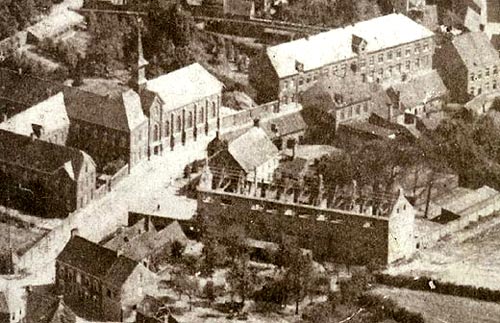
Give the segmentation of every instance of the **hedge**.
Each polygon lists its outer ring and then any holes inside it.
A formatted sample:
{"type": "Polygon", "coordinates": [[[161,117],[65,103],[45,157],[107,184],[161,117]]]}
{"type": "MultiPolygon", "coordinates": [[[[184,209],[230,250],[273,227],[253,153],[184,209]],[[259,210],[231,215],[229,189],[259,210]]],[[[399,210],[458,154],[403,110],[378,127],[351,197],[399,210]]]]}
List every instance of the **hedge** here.
{"type": "Polygon", "coordinates": [[[409,276],[394,276],[380,273],[375,275],[376,282],[380,284],[401,288],[424,291],[434,292],[448,295],[471,298],[484,301],[495,302],[500,302],[500,290],[494,290],[482,287],[476,287],[468,285],[459,285],[447,282],[443,282],[429,278],[424,276],[416,278],[409,276]],[[433,286],[431,287],[431,281],[433,286]]]}
{"type": "Polygon", "coordinates": [[[359,305],[369,309],[370,312],[374,313],[378,313],[384,316],[384,318],[389,318],[401,323],[425,323],[423,316],[419,313],[412,312],[404,308],[399,306],[389,299],[384,299],[381,295],[365,294],[360,297],[359,301],[359,305]]]}

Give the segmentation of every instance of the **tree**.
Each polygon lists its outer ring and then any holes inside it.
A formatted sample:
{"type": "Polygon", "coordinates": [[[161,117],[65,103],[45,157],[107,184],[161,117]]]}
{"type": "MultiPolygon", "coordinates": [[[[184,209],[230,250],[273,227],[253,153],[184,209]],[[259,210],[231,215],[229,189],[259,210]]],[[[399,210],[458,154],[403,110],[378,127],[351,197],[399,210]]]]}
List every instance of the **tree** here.
{"type": "Polygon", "coordinates": [[[179,300],[181,299],[182,295],[186,295],[189,299],[190,309],[191,311],[192,302],[192,298],[198,289],[198,285],[197,281],[190,277],[183,274],[177,274],[173,276],[172,282],[173,288],[179,296],[179,300]]]}
{"type": "Polygon", "coordinates": [[[287,288],[288,294],[294,298],[296,306],[295,313],[297,316],[299,312],[299,302],[305,297],[310,279],[313,277],[313,265],[312,260],[309,255],[303,253],[299,247],[296,240],[285,239],[280,246],[280,259],[279,261],[280,265],[286,268],[284,280],[284,284],[287,288]]]}
{"type": "Polygon", "coordinates": [[[209,307],[214,302],[216,298],[215,291],[215,287],[213,281],[210,280],[209,282],[208,280],[203,289],[203,294],[206,299],[208,299],[209,303],[209,307]]]}
{"type": "Polygon", "coordinates": [[[170,249],[171,257],[175,260],[177,261],[180,260],[184,251],[185,247],[180,241],[176,240],[174,240],[171,245],[170,249]]]}
{"type": "Polygon", "coordinates": [[[351,279],[342,281],[341,280],[340,285],[341,299],[344,304],[357,302],[359,298],[368,288],[369,283],[373,280],[369,273],[365,272],[356,272],[352,274],[351,279]]]}
{"type": "Polygon", "coordinates": [[[230,286],[231,290],[231,299],[235,293],[236,294],[239,295],[244,306],[245,302],[250,293],[254,291],[257,281],[257,277],[255,273],[249,268],[248,263],[249,259],[245,256],[239,258],[233,262],[227,274],[226,279],[230,286]]]}

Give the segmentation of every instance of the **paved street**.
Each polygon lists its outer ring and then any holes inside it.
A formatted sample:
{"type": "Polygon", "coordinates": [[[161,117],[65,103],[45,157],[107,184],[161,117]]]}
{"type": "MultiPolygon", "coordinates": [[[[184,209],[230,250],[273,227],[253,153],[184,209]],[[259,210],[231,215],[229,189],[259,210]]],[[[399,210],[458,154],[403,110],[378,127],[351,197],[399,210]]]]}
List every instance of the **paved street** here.
{"type": "MultiPolygon", "coordinates": [[[[98,241],[115,230],[120,225],[125,225],[127,221],[128,210],[155,210],[159,199],[163,200],[160,214],[185,218],[192,216],[196,206],[195,202],[175,194],[176,188],[172,187],[165,189],[170,183],[172,178],[180,177],[184,167],[188,162],[206,157],[206,146],[212,138],[205,138],[186,147],[176,147],[175,151],[166,152],[163,156],[155,156],[149,161],[144,161],[133,169],[131,174],[125,178],[109,193],[99,200],[94,201],[78,213],[76,223],[71,228],[77,227],[81,235],[91,240],[98,241]]],[[[53,241],[49,250],[41,249],[34,252],[32,265],[27,269],[30,275],[21,279],[8,281],[10,285],[22,286],[29,284],[48,284],[53,282],[55,259],[66,243],[70,233],[66,231],[65,238],[53,241]]],[[[0,291],[7,283],[6,279],[0,278],[0,291]]]]}

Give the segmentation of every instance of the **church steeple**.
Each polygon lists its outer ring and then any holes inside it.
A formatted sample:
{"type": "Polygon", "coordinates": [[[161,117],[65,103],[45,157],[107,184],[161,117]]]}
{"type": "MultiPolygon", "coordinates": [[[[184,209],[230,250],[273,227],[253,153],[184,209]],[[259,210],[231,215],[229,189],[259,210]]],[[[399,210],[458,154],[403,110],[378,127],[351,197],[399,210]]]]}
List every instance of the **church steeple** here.
{"type": "Polygon", "coordinates": [[[139,24],[138,29],[138,39],[137,48],[138,52],[137,61],[135,65],[132,69],[132,76],[130,81],[130,85],[135,91],[139,93],[145,88],[147,80],[146,75],[146,67],[149,63],[144,57],[143,51],[142,40],[141,29],[139,24]]]}

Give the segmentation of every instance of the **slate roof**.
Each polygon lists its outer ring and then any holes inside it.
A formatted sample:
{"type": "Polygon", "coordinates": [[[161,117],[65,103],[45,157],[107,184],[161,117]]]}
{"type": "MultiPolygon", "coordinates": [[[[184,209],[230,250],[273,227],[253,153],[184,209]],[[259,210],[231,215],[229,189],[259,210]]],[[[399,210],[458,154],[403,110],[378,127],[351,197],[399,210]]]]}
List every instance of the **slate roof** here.
{"type": "Polygon", "coordinates": [[[342,126],[347,127],[345,128],[350,128],[360,133],[365,133],[369,134],[374,135],[381,138],[387,138],[396,135],[396,131],[386,128],[372,124],[368,122],[352,122],[354,123],[343,124],[342,126]]]}
{"type": "MultiPolygon", "coordinates": [[[[28,108],[41,102],[61,91],[64,87],[63,85],[36,77],[14,71],[8,69],[0,68],[0,100],[4,101],[17,103],[28,108]]],[[[1,107],[0,112],[4,112],[7,107],[1,107]]]]}
{"type": "Polygon", "coordinates": [[[399,93],[401,103],[407,108],[412,108],[418,105],[446,95],[447,89],[445,85],[436,70],[432,70],[427,73],[412,78],[406,82],[394,84],[391,88],[394,91],[399,93]]]}
{"type": "Polygon", "coordinates": [[[303,131],[308,127],[302,116],[301,112],[294,112],[283,116],[262,122],[261,121],[261,126],[266,133],[271,139],[277,136],[283,136],[303,131]],[[277,134],[272,130],[273,124],[276,126],[277,134]]]}
{"type": "Polygon", "coordinates": [[[15,115],[6,121],[0,124],[0,128],[5,130],[26,136],[30,136],[33,132],[32,124],[41,125],[46,132],[68,128],[70,123],[66,110],[62,92],[59,93],[37,104],[30,108],[15,115]]]}
{"type": "Polygon", "coordinates": [[[500,65],[500,59],[497,52],[490,42],[486,34],[482,32],[468,32],[455,37],[452,42],[462,60],[468,69],[476,69],[477,67],[490,66],[495,64],[500,65]]]}
{"type": "Polygon", "coordinates": [[[0,313],[8,313],[10,314],[9,306],[8,303],[7,298],[4,292],[0,291],[0,313]]]}
{"type": "Polygon", "coordinates": [[[76,12],[69,10],[65,10],[61,13],[56,15],[52,15],[42,20],[34,25],[27,28],[27,31],[40,40],[59,34],[72,27],[84,22],[84,17],[76,12]]]}
{"type": "Polygon", "coordinates": [[[92,161],[91,157],[84,152],[74,148],[59,145],[39,140],[33,140],[32,138],[0,129],[0,160],[10,164],[17,165],[22,167],[36,169],[43,172],[49,173],[53,173],[62,168],[66,170],[69,176],[74,180],[78,178],[84,161],[92,161]]]}
{"type": "Polygon", "coordinates": [[[211,95],[222,92],[223,85],[218,79],[211,74],[198,63],[195,63],[190,65],[148,81],[146,86],[147,90],[157,93],[164,103],[168,110],[173,110],[197,101],[211,95]]]}
{"type": "Polygon", "coordinates": [[[62,299],[45,294],[42,294],[38,292],[32,292],[28,294],[25,322],[28,323],[76,323],[76,314],[66,305],[62,299]]]}
{"type": "Polygon", "coordinates": [[[58,255],[57,260],[66,264],[70,265],[83,271],[115,285],[119,287],[123,284],[133,271],[137,267],[138,263],[124,256],[118,256],[117,252],[111,250],[76,235],[67,243],[62,252],[58,255]]]}
{"type": "Polygon", "coordinates": [[[500,23],[500,0],[487,0],[487,21],[489,22],[496,23],[500,23]]]}
{"type": "MultiPolygon", "coordinates": [[[[116,96],[103,96],[72,87],[42,79],[26,74],[20,74],[14,71],[6,69],[0,69],[0,102],[14,102],[20,105],[24,106],[24,110],[40,103],[62,91],[64,96],[64,101],[69,118],[86,121],[95,124],[101,125],[108,128],[129,132],[146,119],[142,112],[141,101],[137,93],[131,89],[116,96]]],[[[5,112],[7,108],[4,103],[0,108],[0,112],[5,112]]]]}
{"type": "Polygon", "coordinates": [[[127,241],[120,244],[116,243],[111,244],[114,250],[119,250],[127,257],[139,262],[151,255],[156,253],[162,250],[162,248],[176,240],[184,244],[186,244],[188,240],[181,227],[176,220],[160,231],[153,230],[142,233],[127,241]]]}
{"type": "Polygon", "coordinates": [[[101,125],[108,128],[128,132],[134,130],[137,126],[146,121],[146,118],[142,110],[140,97],[132,90],[127,91],[117,96],[109,97],[102,96],[88,92],[82,91],[75,88],[65,88],[64,94],[68,113],[70,118],[84,121],[95,124],[101,125]]]}
{"type": "Polygon", "coordinates": [[[262,129],[257,127],[253,127],[239,137],[228,143],[228,151],[235,160],[242,168],[246,172],[248,173],[254,170],[254,168],[259,166],[277,156],[279,152],[277,148],[262,129]]]}
{"type": "Polygon", "coordinates": [[[485,185],[480,188],[470,192],[464,196],[457,199],[453,199],[446,204],[442,205],[442,208],[447,210],[457,215],[462,216],[466,216],[475,210],[483,207],[489,203],[495,203],[495,198],[499,196],[500,194],[498,191],[485,185]]]}
{"type": "Polygon", "coordinates": [[[335,29],[312,36],[277,45],[267,48],[267,54],[279,78],[290,76],[297,73],[295,68],[296,60],[304,65],[304,71],[312,70],[333,63],[352,58],[357,56],[352,47],[353,35],[363,38],[367,43],[366,52],[373,52],[434,36],[431,31],[402,14],[389,14],[342,28],[335,29]]]}

